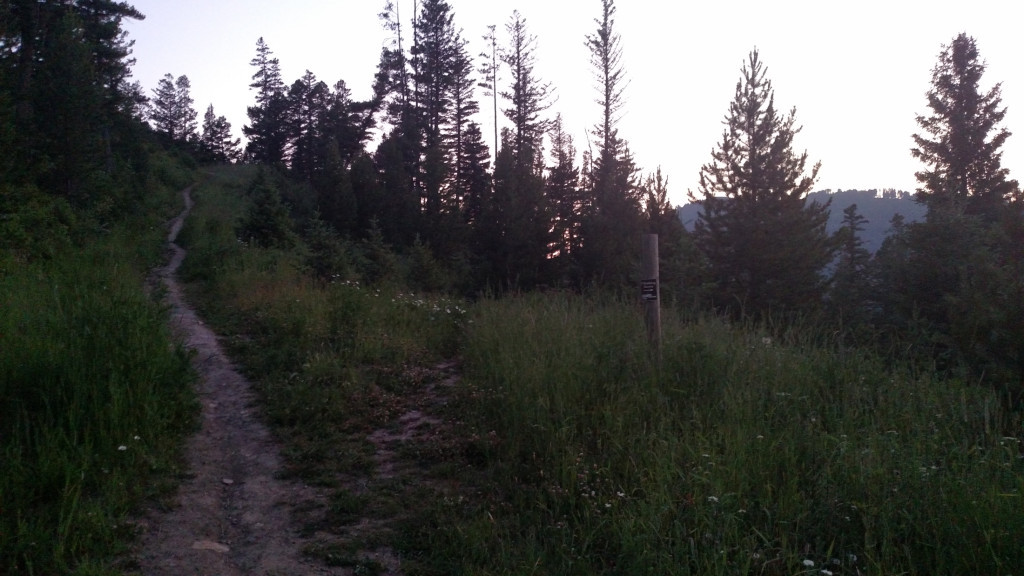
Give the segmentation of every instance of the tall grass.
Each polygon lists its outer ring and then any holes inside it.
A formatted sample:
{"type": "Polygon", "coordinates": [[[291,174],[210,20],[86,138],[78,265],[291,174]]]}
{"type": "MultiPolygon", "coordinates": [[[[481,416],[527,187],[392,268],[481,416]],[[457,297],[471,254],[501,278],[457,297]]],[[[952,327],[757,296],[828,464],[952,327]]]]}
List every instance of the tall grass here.
{"type": "Polygon", "coordinates": [[[239,215],[246,213],[250,200],[244,191],[255,174],[236,168],[214,174],[192,194],[197,204],[181,235],[189,252],[181,271],[205,319],[215,328],[244,372],[253,379],[262,400],[266,417],[284,440],[290,468],[316,484],[337,484],[337,474],[369,466],[364,454],[366,430],[390,417],[396,395],[416,384],[417,367],[430,366],[455,353],[465,310],[452,300],[419,296],[392,286],[370,286],[349,280],[323,281],[307,268],[304,249],[288,251],[239,242],[235,231],[239,215]]]}
{"type": "Polygon", "coordinates": [[[25,266],[0,278],[0,504],[0,574],[114,574],[115,556],[126,549],[134,531],[126,519],[139,500],[160,488],[148,480],[155,475],[166,478],[177,470],[179,440],[192,424],[196,406],[191,387],[193,377],[186,352],[174,343],[167,327],[165,310],[143,291],[145,272],[159,261],[164,231],[158,224],[172,206],[169,190],[155,191],[153,218],[119,226],[85,248],[69,251],[54,259],[25,266]]]}
{"type": "Polygon", "coordinates": [[[467,407],[489,465],[490,492],[501,496],[487,505],[455,512],[439,509],[437,549],[460,552],[459,568],[471,573],[636,574],[899,574],[1004,574],[1024,564],[1024,466],[1019,418],[1004,412],[990,390],[920,374],[893,371],[868,354],[776,338],[710,318],[686,322],[665,314],[663,364],[658,368],[647,348],[641,312],[633,305],[570,296],[527,296],[477,304],[465,338],[467,407]]]}
{"type": "Polygon", "coordinates": [[[365,434],[395,416],[395,399],[416,390],[416,369],[459,354],[466,374],[449,408],[466,434],[433,457],[451,459],[438,497],[401,500],[412,520],[387,541],[405,554],[408,574],[1007,574],[1024,564],[1024,466],[1019,415],[1008,413],[990,390],[915,369],[902,369],[869,354],[794,333],[781,337],[708,317],[685,319],[664,311],[662,364],[653,362],[638,306],[612,299],[564,295],[531,295],[476,302],[465,315],[457,303],[353,283],[313,281],[301,253],[244,246],[234,236],[234,218],[245,211],[244,182],[224,173],[196,192],[197,212],[184,233],[190,252],[185,272],[206,314],[260,390],[266,415],[284,439],[290,468],[314,483],[338,487],[339,509],[381,508],[377,494],[347,495],[337,479],[373,466],[365,434]]]}

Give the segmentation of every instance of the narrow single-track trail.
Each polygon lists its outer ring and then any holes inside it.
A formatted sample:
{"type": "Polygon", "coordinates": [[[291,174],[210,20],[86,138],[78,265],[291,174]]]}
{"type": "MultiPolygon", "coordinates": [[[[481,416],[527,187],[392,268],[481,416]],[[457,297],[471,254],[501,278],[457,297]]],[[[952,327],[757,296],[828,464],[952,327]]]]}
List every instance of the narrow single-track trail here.
{"type": "Polygon", "coordinates": [[[186,301],[174,274],[185,257],[185,250],[174,243],[192,206],[191,189],[184,190],[185,210],[173,221],[168,240],[174,256],[158,274],[166,286],[173,326],[195,354],[194,361],[201,378],[198,390],[202,405],[201,429],[187,444],[188,479],[180,486],[175,502],[169,511],[149,510],[140,522],[141,542],[136,556],[137,568],[146,576],[233,576],[331,574],[346,574],[342,568],[329,568],[301,555],[305,542],[290,517],[294,506],[320,500],[312,488],[281,478],[282,460],[276,443],[258,417],[250,384],[237,372],[223,352],[214,333],[206,327],[186,301]]]}

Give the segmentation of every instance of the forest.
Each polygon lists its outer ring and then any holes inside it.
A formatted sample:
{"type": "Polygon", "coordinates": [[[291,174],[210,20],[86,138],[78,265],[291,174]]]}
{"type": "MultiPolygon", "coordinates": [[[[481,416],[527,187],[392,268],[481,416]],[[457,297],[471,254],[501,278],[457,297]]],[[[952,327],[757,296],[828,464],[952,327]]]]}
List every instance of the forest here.
{"type": "MultiPolygon", "coordinates": [[[[166,475],[174,463],[142,459],[121,470],[114,513],[101,481],[77,470],[97,469],[103,442],[113,450],[123,443],[101,436],[111,427],[127,438],[146,425],[170,447],[189,429],[196,405],[174,382],[190,383],[187,354],[161,324],[161,306],[132,283],[160,260],[161,225],[175,209],[176,192],[228,166],[250,176],[241,187],[245,201],[230,221],[187,232],[197,248],[203,234],[233,241],[205,251],[190,273],[199,298],[225,297],[213,288],[244,249],[284,255],[295,272],[322,289],[355,285],[421,293],[474,305],[508,327],[517,324],[513,302],[533,298],[635,303],[639,299],[641,234],[659,234],[661,303],[687,330],[712,320],[739,340],[804,342],[836,357],[870,357],[871,370],[906,370],[908,390],[922,383],[991,394],[1003,417],[996,426],[985,403],[984,438],[1019,438],[1024,396],[1024,193],[1001,163],[1001,147],[1009,136],[999,84],[981,91],[985,64],[971,35],[961,33],[939,48],[917,119],[913,155],[921,161],[916,192],[851,193],[814,192],[819,166],[793,147],[797,112],[776,107],[773,86],[756,48],[743,60],[732,102],[723,102],[724,128],[690,193],[691,213],[672,206],[662,172],[638,167],[616,123],[628,102],[614,0],[594,0],[594,31],[583,38],[598,85],[589,149],[581,152],[554,109],[551,82],[536,76],[536,38],[518,11],[489,33],[489,52],[473,57],[447,0],[421,0],[410,30],[386,1],[379,18],[392,40],[382,50],[370,100],[355,100],[343,79],[330,86],[310,71],[288,84],[270,45],[256,38],[244,143],[211,104],[199,123],[188,76],[168,74],[153,88],[131,81],[132,45],[122,23],[145,17],[128,3],[112,0],[11,0],[0,5],[0,295],[0,429],[6,467],[0,485],[0,558],[0,572],[38,574],[60,569],[89,573],[92,543],[63,540],[80,503],[95,496],[99,515],[121,515],[143,496],[126,482],[138,471],[166,475]],[[915,206],[884,223],[885,236],[866,241],[864,233],[877,200],[911,202],[915,206]],[[114,369],[92,364],[97,337],[124,351],[117,378],[93,388],[114,369]],[[153,387],[144,411],[105,385],[135,379],[153,387]],[[32,569],[34,541],[53,541],[59,563],[32,569]],[[77,413],[98,407],[118,424],[82,424],[77,413]],[[484,135],[478,118],[501,114],[511,127],[484,135]],[[74,365],[47,367],[67,350],[81,350],[74,365]],[[50,526],[27,523],[33,513],[58,519],[50,526]],[[121,332],[118,322],[141,328],[121,332]]],[[[894,546],[879,553],[879,574],[894,565],[911,574],[959,564],[948,558],[928,564],[916,549],[901,557],[894,546]]],[[[499,344],[482,326],[458,325],[480,345],[445,343],[470,360],[499,344]]],[[[668,560],[594,541],[595,554],[624,554],[637,562],[627,573],[668,560]]],[[[531,432],[522,432],[514,459],[555,451],[531,432]]],[[[1006,541],[992,535],[993,569],[1009,566],[1006,541]]],[[[617,573],[613,565],[576,559],[575,571],[617,573]]],[[[707,344],[708,358],[693,360],[711,375],[722,352],[707,344]]],[[[764,549],[786,549],[785,536],[764,534],[764,549]]],[[[115,528],[93,538],[107,546],[125,536],[115,528]]],[[[626,460],[594,474],[628,475],[626,460]]],[[[491,375],[482,360],[473,370],[484,383],[491,375]]],[[[704,563],[679,573],[713,573],[704,563]]],[[[487,458],[500,459],[496,446],[484,445],[487,458]]],[[[581,313],[607,314],[599,303],[581,313]]],[[[821,360],[822,370],[847,370],[821,360]]],[[[813,543],[824,558],[829,543],[813,543]]]]}

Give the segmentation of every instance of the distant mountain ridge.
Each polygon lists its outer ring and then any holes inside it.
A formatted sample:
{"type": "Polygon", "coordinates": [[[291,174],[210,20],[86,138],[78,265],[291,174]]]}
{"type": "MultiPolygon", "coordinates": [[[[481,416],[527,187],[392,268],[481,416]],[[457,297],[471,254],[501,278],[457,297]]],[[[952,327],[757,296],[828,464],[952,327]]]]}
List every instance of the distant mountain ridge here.
{"type": "MultiPolygon", "coordinates": [[[[826,230],[831,234],[841,227],[844,209],[856,203],[858,213],[867,220],[861,233],[861,238],[866,249],[873,254],[878,249],[890,231],[890,223],[893,216],[898,213],[902,215],[907,223],[924,220],[926,207],[916,202],[911,193],[889,189],[881,190],[840,190],[835,192],[827,190],[813,192],[807,196],[811,201],[824,202],[831,198],[830,215],[826,230]]],[[[700,202],[683,205],[677,208],[678,216],[688,231],[692,231],[701,209],[700,202]]]]}

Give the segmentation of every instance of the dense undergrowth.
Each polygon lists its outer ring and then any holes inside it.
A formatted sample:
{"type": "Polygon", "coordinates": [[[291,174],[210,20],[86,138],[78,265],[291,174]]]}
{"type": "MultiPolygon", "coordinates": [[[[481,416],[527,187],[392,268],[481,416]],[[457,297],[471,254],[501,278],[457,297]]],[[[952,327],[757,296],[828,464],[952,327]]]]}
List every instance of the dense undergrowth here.
{"type": "MultiPolygon", "coordinates": [[[[184,233],[191,252],[184,271],[205,313],[257,383],[268,419],[285,441],[290,471],[334,490],[334,518],[316,530],[342,530],[361,516],[388,512],[402,519],[380,541],[401,551],[407,574],[1008,574],[1024,563],[1024,466],[1020,418],[990,389],[897,365],[867,352],[793,332],[785,335],[665,309],[661,364],[649,351],[638,305],[620,299],[559,293],[483,298],[469,306],[443,297],[414,296],[396,286],[409,275],[391,274],[383,284],[359,283],[359,265],[346,267],[349,277],[318,273],[309,247],[268,248],[237,240],[238,217],[249,210],[248,175],[234,169],[222,172],[197,192],[197,213],[184,233]],[[338,479],[373,467],[366,433],[392,419],[402,397],[418,390],[417,370],[451,357],[459,357],[464,373],[446,411],[453,437],[420,450],[416,458],[430,469],[431,490],[406,485],[355,495],[338,479]]],[[[354,550],[318,554],[329,563],[354,550]]],[[[349,262],[359,262],[358,248],[349,245],[349,262]]]]}
{"type": "Polygon", "coordinates": [[[157,496],[168,489],[179,469],[181,439],[192,427],[197,408],[191,385],[194,379],[188,356],[168,331],[166,311],[145,288],[147,272],[162,261],[167,219],[181,208],[179,189],[191,179],[187,170],[168,157],[157,157],[145,198],[137,206],[137,213],[108,222],[102,229],[74,232],[81,247],[64,246],[50,257],[29,261],[12,259],[0,282],[0,469],[0,574],[117,574],[116,561],[134,535],[129,516],[143,498],[157,496]]]}

